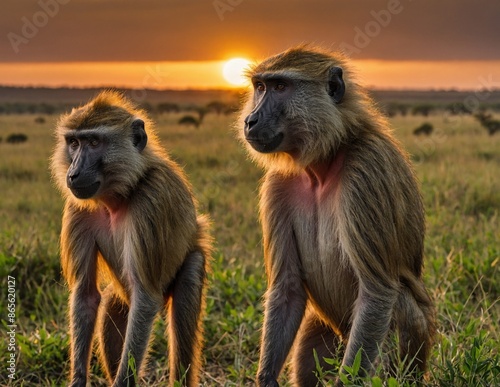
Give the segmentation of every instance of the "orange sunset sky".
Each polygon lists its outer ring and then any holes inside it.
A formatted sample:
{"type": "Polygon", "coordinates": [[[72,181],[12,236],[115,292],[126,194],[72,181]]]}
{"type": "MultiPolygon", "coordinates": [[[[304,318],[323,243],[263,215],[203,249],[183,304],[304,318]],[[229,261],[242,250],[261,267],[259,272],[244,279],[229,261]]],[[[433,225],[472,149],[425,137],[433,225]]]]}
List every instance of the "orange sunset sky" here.
{"type": "Polygon", "coordinates": [[[342,50],[350,56],[363,84],[380,89],[465,89],[500,88],[500,2],[488,0],[206,0],[4,0],[0,17],[0,85],[43,86],[108,86],[167,89],[202,88],[234,88],[222,75],[222,69],[227,60],[238,56],[255,62],[299,43],[311,43],[333,50],[342,50]]]}

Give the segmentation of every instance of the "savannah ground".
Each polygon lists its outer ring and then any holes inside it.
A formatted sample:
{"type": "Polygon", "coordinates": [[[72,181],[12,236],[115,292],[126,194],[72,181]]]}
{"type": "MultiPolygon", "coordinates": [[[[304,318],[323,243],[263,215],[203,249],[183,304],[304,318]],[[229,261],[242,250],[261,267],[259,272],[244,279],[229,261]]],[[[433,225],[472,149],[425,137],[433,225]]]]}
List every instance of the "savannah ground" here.
{"type": "MultiPolygon", "coordinates": [[[[425,281],[436,303],[439,332],[430,361],[430,386],[500,386],[500,225],[500,133],[490,137],[471,116],[451,116],[436,111],[428,117],[398,115],[390,119],[396,135],[411,155],[421,186],[426,207],[427,221],[425,281]],[[433,123],[435,130],[431,136],[415,137],[411,131],[424,121],[433,123]]],[[[53,147],[53,131],[57,115],[45,116],[46,123],[34,123],[36,115],[23,115],[0,115],[0,226],[0,272],[2,295],[2,338],[0,342],[0,384],[16,386],[60,386],[66,383],[69,366],[68,353],[67,288],[61,276],[58,251],[62,206],[62,200],[52,184],[47,162],[53,147]],[[16,291],[14,322],[8,322],[8,291],[16,291]],[[5,140],[10,133],[25,133],[29,141],[19,144],[9,144],[5,140]],[[9,380],[8,361],[15,354],[15,380],[9,380]],[[15,324],[14,350],[10,347],[9,324],[15,324]],[[15,287],[7,281],[15,277],[15,287]]],[[[258,187],[262,172],[249,161],[231,129],[236,115],[207,114],[200,128],[181,126],[177,124],[183,113],[153,115],[163,145],[184,168],[193,186],[201,212],[209,214],[213,222],[212,233],[216,242],[206,302],[204,364],[202,379],[205,386],[253,386],[257,367],[263,296],[266,284],[262,259],[261,232],[257,216],[258,187]]],[[[168,378],[164,321],[157,319],[147,375],[142,385],[163,385],[168,378]]],[[[91,386],[107,385],[94,355],[91,365],[91,386]]],[[[393,386],[405,384],[396,377],[388,382],[393,386]]],[[[284,376],[281,385],[288,385],[284,376]]]]}

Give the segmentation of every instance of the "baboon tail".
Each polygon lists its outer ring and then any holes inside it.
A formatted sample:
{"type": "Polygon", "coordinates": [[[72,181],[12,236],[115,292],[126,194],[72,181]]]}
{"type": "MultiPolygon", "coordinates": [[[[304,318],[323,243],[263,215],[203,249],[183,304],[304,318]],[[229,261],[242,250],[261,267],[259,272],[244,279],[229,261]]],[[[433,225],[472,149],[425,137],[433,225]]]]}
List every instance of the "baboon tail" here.
{"type": "Polygon", "coordinates": [[[207,215],[198,215],[197,220],[197,231],[195,249],[203,254],[205,261],[207,265],[212,255],[213,246],[213,239],[210,235],[209,231],[211,223],[207,215]]]}
{"type": "Polygon", "coordinates": [[[401,359],[406,359],[407,362],[412,362],[410,368],[421,372],[427,371],[427,361],[433,344],[436,331],[435,318],[435,312],[433,303],[421,279],[411,275],[402,280],[402,289],[395,308],[395,312],[399,333],[401,359]]]}

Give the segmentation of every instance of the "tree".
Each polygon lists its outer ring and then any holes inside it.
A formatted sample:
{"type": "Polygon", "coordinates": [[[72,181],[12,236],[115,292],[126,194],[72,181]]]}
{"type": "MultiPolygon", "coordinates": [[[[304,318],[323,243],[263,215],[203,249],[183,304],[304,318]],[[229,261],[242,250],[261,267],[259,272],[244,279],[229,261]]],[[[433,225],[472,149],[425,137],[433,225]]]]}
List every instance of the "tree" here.
{"type": "Polygon", "coordinates": [[[192,125],[198,128],[200,124],[200,121],[193,116],[191,115],[186,115],[182,117],[181,117],[179,121],[178,122],[179,125],[184,125],[188,126],[192,125]]]}

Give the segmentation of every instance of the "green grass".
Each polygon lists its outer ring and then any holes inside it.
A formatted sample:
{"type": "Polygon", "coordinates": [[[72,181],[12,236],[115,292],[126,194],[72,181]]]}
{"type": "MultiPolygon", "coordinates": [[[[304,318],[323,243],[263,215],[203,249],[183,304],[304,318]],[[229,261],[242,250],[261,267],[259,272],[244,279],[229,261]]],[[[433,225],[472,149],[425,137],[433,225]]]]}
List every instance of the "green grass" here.
{"type": "MultiPolygon", "coordinates": [[[[500,226],[500,135],[491,137],[470,117],[447,117],[436,114],[424,119],[412,116],[392,118],[391,122],[397,136],[411,155],[420,180],[427,213],[426,261],[425,280],[436,302],[439,332],[430,363],[430,386],[500,386],[499,342],[500,338],[500,226]],[[429,137],[414,137],[411,131],[425,121],[431,122],[436,131],[429,137]]],[[[209,114],[199,129],[177,126],[180,114],[155,116],[158,132],[165,147],[185,169],[193,185],[201,212],[208,213],[213,221],[212,232],[216,241],[206,305],[203,381],[205,385],[253,386],[257,366],[262,310],[262,298],[266,284],[262,262],[261,232],[257,217],[257,194],[261,171],[249,161],[230,127],[234,118],[209,114]]],[[[58,246],[62,201],[49,178],[48,161],[53,145],[52,131],[57,118],[48,116],[45,124],[34,124],[34,116],[14,116],[0,116],[0,136],[4,139],[11,133],[26,133],[29,141],[22,144],[0,143],[0,268],[2,291],[6,300],[8,275],[16,277],[17,366],[15,386],[56,386],[65,384],[68,371],[67,289],[60,273],[58,246]]],[[[164,321],[158,320],[155,325],[155,333],[145,385],[168,381],[164,321]]],[[[7,338],[0,341],[0,384],[7,384],[7,338]]],[[[107,385],[95,357],[92,361],[91,385],[107,385]]],[[[388,386],[404,385],[404,380],[388,379],[388,386]]],[[[285,368],[280,384],[288,385],[285,368]]],[[[6,301],[3,305],[2,316],[7,316],[6,301]]],[[[379,385],[380,380],[374,377],[372,385],[379,385]]],[[[7,331],[4,317],[2,330],[7,331]]]]}

